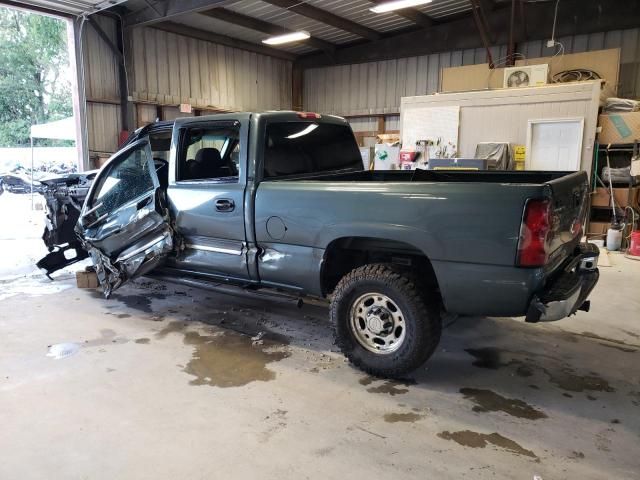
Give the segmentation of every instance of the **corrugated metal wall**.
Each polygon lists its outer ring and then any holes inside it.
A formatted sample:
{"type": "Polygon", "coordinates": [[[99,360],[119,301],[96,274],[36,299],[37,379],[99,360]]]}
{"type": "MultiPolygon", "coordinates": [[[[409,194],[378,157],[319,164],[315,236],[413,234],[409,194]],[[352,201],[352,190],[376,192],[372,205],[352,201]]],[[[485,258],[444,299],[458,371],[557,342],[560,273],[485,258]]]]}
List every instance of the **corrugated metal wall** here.
{"type": "MultiPolygon", "coordinates": [[[[118,82],[118,63],[110,49],[103,40],[99,37],[94,28],[85,22],[83,28],[83,36],[82,49],[85,89],[87,104],[86,108],[87,122],[88,147],[90,154],[116,152],[118,144],[118,135],[121,129],[118,82]]],[[[93,17],[113,42],[116,38],[116,28],[113,20],[100,16],[93,17]]]]}
{"type": "MultiPolygon", "coordinates": [[[[447,67],[486,63],[486,53],[483,48],[458,51],[392,60],[359,64],[305,70],[304,97],[304,106],[306,110],[352,116],[362,115],[395,113],[399,112],[400,97],[430,94],[439,91],[440,70],[447,67]]],[[[617,47],[621,47],[621,84],[619,90],[620,95],[636,97],[640,96],[640,28],[560,38],[567,54],[617,47]]],[[[522,44],[518,50],[528,58],[553,55],[552,49],[547,49],[544,41],[533,41],[522,44]]],[[[492,55],[496,64],[503,63],[506,55],[506,46],[492,48],[492,55]]],[[[355,128],[367,129],[365,119],[354,119],[355,128]]]]}
{"type": "MultiPolygon", "coordinates": [[[[204,114],[213,111],[229,110],[233,111],[248,110],[290,109],[292,100],[291,81],[291,62],[186,37],[150,28],[139,28],[132,31],[127,53],[130,57],[128,76],[129,94],[137,105],[135,109],[135,125],[139,126],[155,120],[157,115],[156,104],[163,105],[162,113],[164,120],[183,116],[176,106],[181,103],[189,103],[204,114]]],[[[87,109],[88,146],[90,155],[115,152],[118,147],[118,137],[121,127],[118,80],[118,63],[113,54],[91,25],[85,23],[83,27],[83,60],[87,109]]],[[[115,44],[117,31],[114,20],[98,15],[94,17],[115,44]]]]}
{"type": "Polygon", "coordinates": [[[131,45],[133,57],[133,70],[130,74],[130,91],[135,101],[148,101],[166,104],[188,103],[199,108],[237,111],[244,110],[291,109],[291,62],[182,36],[151,28],[139,28],[132,32],[131,45]]]}

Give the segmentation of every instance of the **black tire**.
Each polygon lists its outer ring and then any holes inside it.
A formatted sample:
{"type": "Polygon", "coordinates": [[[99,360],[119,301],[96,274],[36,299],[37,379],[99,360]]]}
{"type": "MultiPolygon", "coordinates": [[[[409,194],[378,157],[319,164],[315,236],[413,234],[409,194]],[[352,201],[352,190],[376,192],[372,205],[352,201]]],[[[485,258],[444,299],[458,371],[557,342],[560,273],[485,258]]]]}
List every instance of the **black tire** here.
{"type": "Polygon", "coordinates": [[[353,365],[372,375],[390,378],[400,378],[424,364],[433,353],[439,342],[442,328],[438,301],[435,295],[420,291],[418,281],[409,274],[387,264],[370,264],[353,270],[341,279],[335,289],[330,308],[330,316],[335,329],[336,344],[353,365]],[[372,292],[384,294],[395,302],[401,311],[406,332],[400,345],[395,351],[382,353],[369,351],[358,339],[350,324],[350,312],[353,305],[361,296],[372,292]]]}

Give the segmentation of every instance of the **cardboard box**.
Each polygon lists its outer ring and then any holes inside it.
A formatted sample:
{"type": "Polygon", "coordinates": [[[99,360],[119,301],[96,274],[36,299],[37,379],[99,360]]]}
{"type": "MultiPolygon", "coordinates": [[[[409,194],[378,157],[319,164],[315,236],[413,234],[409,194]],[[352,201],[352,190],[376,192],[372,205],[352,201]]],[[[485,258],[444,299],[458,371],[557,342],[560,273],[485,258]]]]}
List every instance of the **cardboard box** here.
{"type": "Polygon", "coordinates": [[[599,236],[606,235],[608,230],[611,226],[610,222],[589,221],[587,236],[599,236]]]}
{"type": "MultiPolygon", "coordinates": [[[[611,200],[609,192],[606,188],[596,188],[596,190],[591,197],[591,206],[596,207],[609,207],[611,204],[611,200]]],[[[614,188],[613,191],[615,203],[617,207],[623,208],[629,205],[629,188],[614,188]]],[[[635,206],[638,205],[638,195],[640,188],[636,187],[631,189],[631,204],[635,206]]]]}
{"type": "Polygon", "coordinates": [[[81,288],[92,289],[98,288],[99,284],[97,274],[93,271],[88,271],[80,271],[76,272],[77,288],[81,288]]]}
{"type": "Polygon", "coordinates": [[[603,145],[632,143],[636,140],[640,139],[640,112],[628,112],[626,113],[619,113],[603,114],[599,116],[599,124],[601,131],[598,136],[599,143],[603,145]]]}

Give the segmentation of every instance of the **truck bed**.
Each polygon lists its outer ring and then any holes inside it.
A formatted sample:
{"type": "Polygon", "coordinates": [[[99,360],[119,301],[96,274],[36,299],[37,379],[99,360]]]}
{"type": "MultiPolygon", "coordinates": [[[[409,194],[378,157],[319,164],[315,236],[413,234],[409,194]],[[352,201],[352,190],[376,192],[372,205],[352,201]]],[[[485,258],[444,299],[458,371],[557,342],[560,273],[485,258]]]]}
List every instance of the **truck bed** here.
{"type": "Polygon", "coordinates": [[[558,180],[569,175],[578,174],[574,172],[562,172],[510,171],[448,171],[442,170],[388,171],[379,170],[375,171],[363,171],[340,173],[331,173],[319,175],[293,176],[281,179],[285,181],[290,180],[311,179],[318,181],[329,181],[336,182],[341,181],[370,182],[434,182],[483,183],[520,184],[540,185],[558,180]]]}

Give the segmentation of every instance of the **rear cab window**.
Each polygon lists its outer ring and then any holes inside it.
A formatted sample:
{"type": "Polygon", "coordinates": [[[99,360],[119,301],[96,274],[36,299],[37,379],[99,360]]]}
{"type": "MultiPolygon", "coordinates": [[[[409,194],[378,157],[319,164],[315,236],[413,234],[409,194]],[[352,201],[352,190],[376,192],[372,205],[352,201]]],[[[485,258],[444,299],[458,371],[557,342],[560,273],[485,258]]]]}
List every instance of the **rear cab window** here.
{"type": "Polygon", "coordinates": [[[264,179],[272,179],[313,176],[321,174],[349,171],[359,171],[363,169],[361,156],[351,129],[348,125],[341,124],[325,123],[317,121],[298,121],[294,122],[276,122],[267,124],[266,131],[263,172],[264,179]]]}

